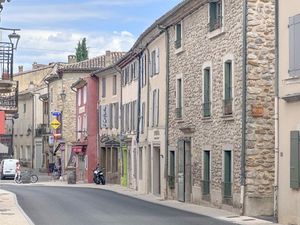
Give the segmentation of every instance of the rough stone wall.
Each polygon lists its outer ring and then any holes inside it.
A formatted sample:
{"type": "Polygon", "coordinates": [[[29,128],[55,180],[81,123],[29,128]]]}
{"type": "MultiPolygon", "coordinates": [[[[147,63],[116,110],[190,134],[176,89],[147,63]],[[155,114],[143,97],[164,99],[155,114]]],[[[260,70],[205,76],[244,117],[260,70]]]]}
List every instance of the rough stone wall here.
{"type": "MultiPolygon", "coordinates": [[[[203,150],[211,150],[211,204],[222,208],[222,180],[223,170],[222,166],[224,150],[233,150],[233,204],[235,208],[239,208],[240,188],[240,159],[241,139],[242,71],[242,1],[236,0],[234,1],[225,1],[225,19],[224,32],[210,39],[208,29],[208,4],[206,4],[194,13],[183,20],[183,52],[176,55],[174,45],[175,39],[174,26],[170,30],[170,84],[169,147],[175,149],[177,145],[177,140],[185,135],[178,129],[181,127],[192,127],[196,131],[191,135],[192,145],[192,184],[193,188],[192,201],[197,202],[201,201],[202,160],[203,150]],[[223,57],[229,54],[233,56],[234,82],[234,111],[232,119],[223,117],[223,57]],[[210,119],[204,119],[202,115],[202,71],[204,62],[210,62],[212,71],[212,114],[210,119]],[[182,74],[184,86],[184,112],[182,121],[175,118],[176,98],[176,75],[182,74]]],[[[176,193],[177,189],[173,191],[176,193]]]]}
{"type": "Polygon", "coordinates": [[[275,136],[274,117],[274,95],[275,73],[275,5],[274,0],[248,0],[248,31],[247,35],[248,49],[248,61],[247,101],[247,133],[246,172],[246,201],[247,199],[246,212],[251,215],[254,208],[265,206],[261,209],[264,214],[272,214],[273,191],[274,173],[274,140],[275,136]],[[252,106],[257,107],[262,107],[263,111],[262,115],[258,117],[253,117],[251,111],[252,106]],[[264,203],[259,206],[254,203],[255,199],[261,199],[264,203]]]}
{"type": "Polygon", "coordinates": [[[59,111],[63,111],[63,120],[62,131],[63,137],[66,142],[76,141],[76,132],[75,134],[76,126],[76,93],[70,89],[71,85],[75,82],[80,78],[87,76],[87,74],[81,73],[64,73],[63,78],[50,83],[49,90],[53,87],[53,103],[49,105],[50,109],[49,113],[56,110],[59,111]],[[64,88],[66,94],[66,98],[64,104],[62,103],[60,94],[64,88]]]}

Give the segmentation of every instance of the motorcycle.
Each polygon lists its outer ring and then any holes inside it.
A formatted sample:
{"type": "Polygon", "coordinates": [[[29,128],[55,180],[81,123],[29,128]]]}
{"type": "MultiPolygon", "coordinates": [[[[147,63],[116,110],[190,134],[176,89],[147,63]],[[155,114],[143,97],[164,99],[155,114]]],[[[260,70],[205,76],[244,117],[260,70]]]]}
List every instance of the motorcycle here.
{"type": "Polygon", "coordinates": [[[15,178],[17,179],[13,180],[15,181],[15,183],[19,184],[23,183],[22,177],[23,178],[27,177],[27,179],[29,178],[31,183],[36,183],[38,180],[38,176],[34,173],[32,172],[34,171],[26,171],[28,170],[25,171],[15,178]]]}
{"type": "Polygon", "coordinates": [[[98,167],[93,171],[94,176],[93,179],[94,183],[99,185],[101,183],[103,185],[105,185],[105,179],[104,175],[103,170],[98,167]]]}

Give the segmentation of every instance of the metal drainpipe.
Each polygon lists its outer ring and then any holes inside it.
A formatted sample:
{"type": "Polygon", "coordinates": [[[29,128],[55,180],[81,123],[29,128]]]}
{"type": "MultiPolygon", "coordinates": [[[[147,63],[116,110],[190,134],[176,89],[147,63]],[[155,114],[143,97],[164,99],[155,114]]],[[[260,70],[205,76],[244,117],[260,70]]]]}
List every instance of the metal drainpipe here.
{"type": "Polygon", "coordinates": [[[165,199],[166,198],[167,200],[168,196],[168,162],[169,158],[168,151],[168,145],[169,141],[168,140],[168,136],[169,112],[169,69],[169,54],[170,50],[169,45],[169,33],[168,29],[165,29],[165,33],[166,37],[165,36],[166,54],[166,91],[165,114],[165,175],[164,173],[165,177],[166,185],[165,184],[166,189],[165,191],[166,193],[165,199]]]}
{"type": "Polygon", "coordinates": [[[274,183],[274,218],[277,223],[278,221],[278,195],[279,163],[279,0],[275,0],[275,61],[276,59],[275,66],[275,117],[275,149],[274,155],[275,153],[274,183]]]}
{"type": "Polygon", "coordinates": [[[246,150],[246,127],[247,105],[247,6],[248,8],[247,0],[244,0],[243,5],[243,58],[242,85],[242,135],[242,139],[241,160],[241,215],[243,215],[245,211],[245,187],[246,179],[245,172],[246,150]]]}
{"type": "Polygon", "coordinates": [[[35,152],[34,140],[34,136],[35,120],[35,95],[36,94],[32,93],[32,133],[31,131],[32,139],[32,169],[34,169],[34,164],[35,156],[34,158],[35,152]]]}

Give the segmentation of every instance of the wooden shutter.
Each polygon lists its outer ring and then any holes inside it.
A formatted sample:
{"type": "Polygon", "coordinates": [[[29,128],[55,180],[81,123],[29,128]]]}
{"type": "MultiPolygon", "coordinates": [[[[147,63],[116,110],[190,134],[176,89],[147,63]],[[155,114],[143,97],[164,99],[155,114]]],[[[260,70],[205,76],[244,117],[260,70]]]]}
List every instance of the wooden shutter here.
{"type": "Polygon", "coordinates": [[[204,70],[204,103],[209,103],[210,101],[210,69],[208,68],[204,70]]]}
{"type": "Polygon", "coordinates": [[[231,155],[231,151],[225,151],[224,154],[224,196],[226,197],[230,197],[231,195],[231,176],[232,168],[231,163],[232,159],[231,155]]]}
{"type": "Polygon", "coordinates": [[[294,189],[298,189],[300,187],[300,183],[299,179],[300,171],[299,163],[300,159],[299,154],[299,145],[300,147],[299,140],[299,131],[291,131],[290,134],[290,187],[294,189]]]}
{"type": "Polygon", "coordinates": [[[292,75],[299,75],[300,73],[300,45],[299,41],[300,37],[300,14],[297,15],[289,18],[289,74],[292,75]]]}
{"type": "Polygon", "coordinates": [[[159,65],[160,67],[159,60],[160,60],[159,57],[159,48],[157,48],[155,52],[156,54],[156,58],[155,56],[156,61],[155,66],[155,73],[158,74],[159,72],[159,65]]]}
{"type": "Polygon", "coordinates": [[[231,61],[229,61],[225,63],[225,100],[228,100],[232,98],[232,92],[231,94],[232,90],[232,65],[231,61]]]}
{"type": "Polygon", "coordinates": [[[210,11],[210,25],[213,26],[214,26],[215,22],[216,24],[217,16],[217,2],[215,1],[213,1],[209,3],[210,11]]]}
{"type": "Polygon", "coordinates": [[[204,179],[205,181],[209,181],[210,179],[210,152],[208,151],[204,151],[204,179]]]}
{"type": "Polygon", "coordinates": [[[114,118],[114,122],[115,124],[114,125],[117,130],[119,127],[119,103],[115,103],[114,106],[115,106],[114,109],[115,107],[114,118]]]}
{"type": "Polygon", "coordinates": [[[155,120],[156,118],[155,125],[158,126],[159,124],[159,89],[157,89],[156,94],[156,110],[155,108],[156,117],[155,120]]]}

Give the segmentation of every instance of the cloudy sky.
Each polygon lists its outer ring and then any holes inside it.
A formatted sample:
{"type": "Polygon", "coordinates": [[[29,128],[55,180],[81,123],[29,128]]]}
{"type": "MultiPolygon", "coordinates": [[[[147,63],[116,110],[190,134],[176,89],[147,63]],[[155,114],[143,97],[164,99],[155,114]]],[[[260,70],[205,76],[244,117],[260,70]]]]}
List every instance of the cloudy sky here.
{"type": "MultiPolygon", "coordinates": [[[[15,68],[19,65],[23,65],[25,70],[31,69],[32,62],[46,64],[53,62],[67,62],[67,55],[74,54],[78,41],[85,37],[87,38],[87,45],[89,49],[89,58],[103,54],[105,50],[118,51],[128,51],[140,34],[158,18],[178,4],[181,0],[80,0],[12,0],[4,5],[1,17],[1,27],[17,28],[21,29],[20,33],[21,37],[15,57],[15,68]]],[[[3,31],[1,40],[5,41],[8,33],[3,31]]]]}

